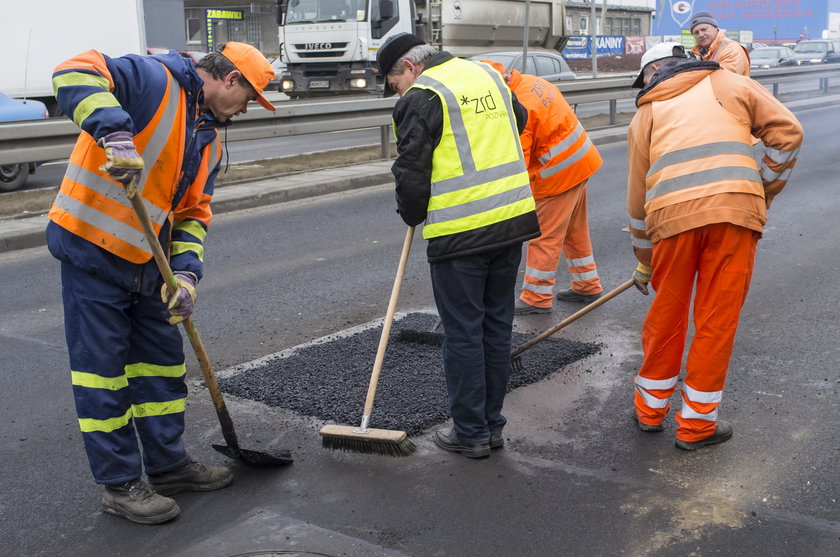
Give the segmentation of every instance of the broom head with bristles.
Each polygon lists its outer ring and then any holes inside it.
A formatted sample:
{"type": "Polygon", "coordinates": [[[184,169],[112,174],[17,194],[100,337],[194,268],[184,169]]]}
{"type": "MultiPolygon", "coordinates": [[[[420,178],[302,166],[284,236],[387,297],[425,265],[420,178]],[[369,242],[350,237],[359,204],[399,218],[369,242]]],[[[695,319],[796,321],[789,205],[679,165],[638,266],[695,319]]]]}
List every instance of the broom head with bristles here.
{"type": "Polygon", "coordinates": [[[416,447],[405,432],[380,429],[367,429],[363,432],[353,426],[325,425],[320,431],[322,438],[322,446],[329,449],[369,454],[374,454],[397,457],[410,455],[415,451],[416,447]]]}

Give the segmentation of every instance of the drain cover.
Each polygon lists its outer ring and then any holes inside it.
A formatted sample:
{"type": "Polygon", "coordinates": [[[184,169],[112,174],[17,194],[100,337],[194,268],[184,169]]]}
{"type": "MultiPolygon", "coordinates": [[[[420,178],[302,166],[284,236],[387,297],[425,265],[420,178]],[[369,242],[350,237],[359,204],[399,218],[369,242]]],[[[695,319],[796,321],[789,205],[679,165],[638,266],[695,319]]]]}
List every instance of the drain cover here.
{"type": "MultiPolygon", "coordinates": [[[[236,396],[291,410],[326,421],[355,426],[360,420],[382,326],[349,335],[336,335],[323,342],[302,347],[288,357],[264,358],[256,365],[237,375],[219,380],[222,390],[236,396]]],[[[416,435],[448,419],[446,386],[443,371],[441,348],[431,332],[438,318],[433,314],[411,313],[393,325],[380,377],[370,427],[405,431],[410,435],[416,435]]],[[[522,369],[511,373],[509,390],[539,381],[570,363],[598,352],[601,348],[597,344],[575,342],[558,338],[549,338],[522,354],[522,369]]],[[[533,335],[513,333],[513,346],[517,347],[531,339],[533,335]]]]}

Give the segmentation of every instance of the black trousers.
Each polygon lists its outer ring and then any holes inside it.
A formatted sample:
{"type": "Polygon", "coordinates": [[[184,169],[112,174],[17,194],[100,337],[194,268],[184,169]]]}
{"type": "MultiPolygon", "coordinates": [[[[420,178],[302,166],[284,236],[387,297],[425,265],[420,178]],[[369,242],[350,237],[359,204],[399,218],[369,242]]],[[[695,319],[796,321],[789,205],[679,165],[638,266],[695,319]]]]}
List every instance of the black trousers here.
{"type": "Polygon", "coordinates": [[[458,437],[463,441],[473,443],[487,442],[491,434],[500,434],[507,421],[501,412],[507,388],[510,370],[511,336],[518,268],[521,260],[521,242],[479,254],[456,258],[431,264],[431,278],[436,305],[444,328],[443,359],[448,392],[449,411],[458,437]]]}

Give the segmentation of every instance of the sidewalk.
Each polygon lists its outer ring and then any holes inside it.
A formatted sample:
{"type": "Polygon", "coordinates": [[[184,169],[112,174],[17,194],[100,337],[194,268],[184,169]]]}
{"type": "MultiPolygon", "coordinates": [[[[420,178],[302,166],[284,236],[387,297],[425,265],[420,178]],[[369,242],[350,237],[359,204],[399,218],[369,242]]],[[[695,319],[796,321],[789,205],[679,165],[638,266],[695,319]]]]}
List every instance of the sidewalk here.
{"type": "MultiPolygon", "coordinates": [[[[214,214],[250,208],[391,183],[393,179],[390,169],[392,160],[384,160],[354,165],[291,174],[268,179],[218,187],[213,197],[212,206],[214,214]]],[[[0,253],[44,245],[46,241],[44,231],[49,219],[45,214],[31,217],[0,219],[0,253]]],[[[626,137],[626,125],[594,130],[588,133],[594,144],[601,145],[624,141],[626,137]]],[[[804,107],[813,108],[840,104],[840,95],[829,95],[793,101],[785,103],[791,110],[804,107]]]]}

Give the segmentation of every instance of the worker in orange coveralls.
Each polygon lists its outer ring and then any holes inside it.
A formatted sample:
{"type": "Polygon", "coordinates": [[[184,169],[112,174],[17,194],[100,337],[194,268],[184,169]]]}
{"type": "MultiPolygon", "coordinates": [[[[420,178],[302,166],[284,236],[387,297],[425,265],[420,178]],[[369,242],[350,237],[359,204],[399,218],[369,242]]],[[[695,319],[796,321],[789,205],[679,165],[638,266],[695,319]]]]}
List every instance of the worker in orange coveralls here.
{"type": "Polygon", "coordinates": [[[718,28],[717,22],[709,12],[702,11],[695,14],[690,21],[690,30],[695,39],[696,43],[692,50],[699,60],[716,61],[722,68],[744,76],[750,76],[750,63],[749,54],[745,47],[735,40],[727,38],[725,32],[718,28]]]}
{"type": "Polygon", "coordinates": [[[561,254],[565,256],[572,279],[571,288],[557,291],[557,300],[572,302],[591,302],[601,296],[603,291],[597,271],[588,230],[586,182],[601,167],[602,159],[572,109],[556,86],[541,78],[514,70],[507,70],[501,63],[484,60],[500,72],[521,103],[528,111],[528,122],[520,140],[527,165],[542,236],[530,241],[527,250],[525,275],[521,294],[515,305],[516,315],[551,312],[558,264],[561,254]]]}
{"type": "Polygon", "coordinates": [[[723,70],[715,62],[691,59],[679,43],[660,43],[645,53],[635,87],[643,87],[635,100],[638,109],[628,129],[628,211],[633,248],[639,262],[633,278],[637,288],[647,295],[649,281],[656,293],[642,328],[643,363],[635,380],[635,420],[641,431],[661,432],[681,370],[693,290],[695,334],[687,356],[681,408],[677,415],[676,447],[689,451],[731,439],[732,425],[717,418],[741,310],[750,285],[756,249],[772,199],[783,189],[795,164],[804,133],[796,117],[757,81],[723,70]],[[763,156],[757,165],[750,139],[751,134],[764,141],[763,156]]]}

